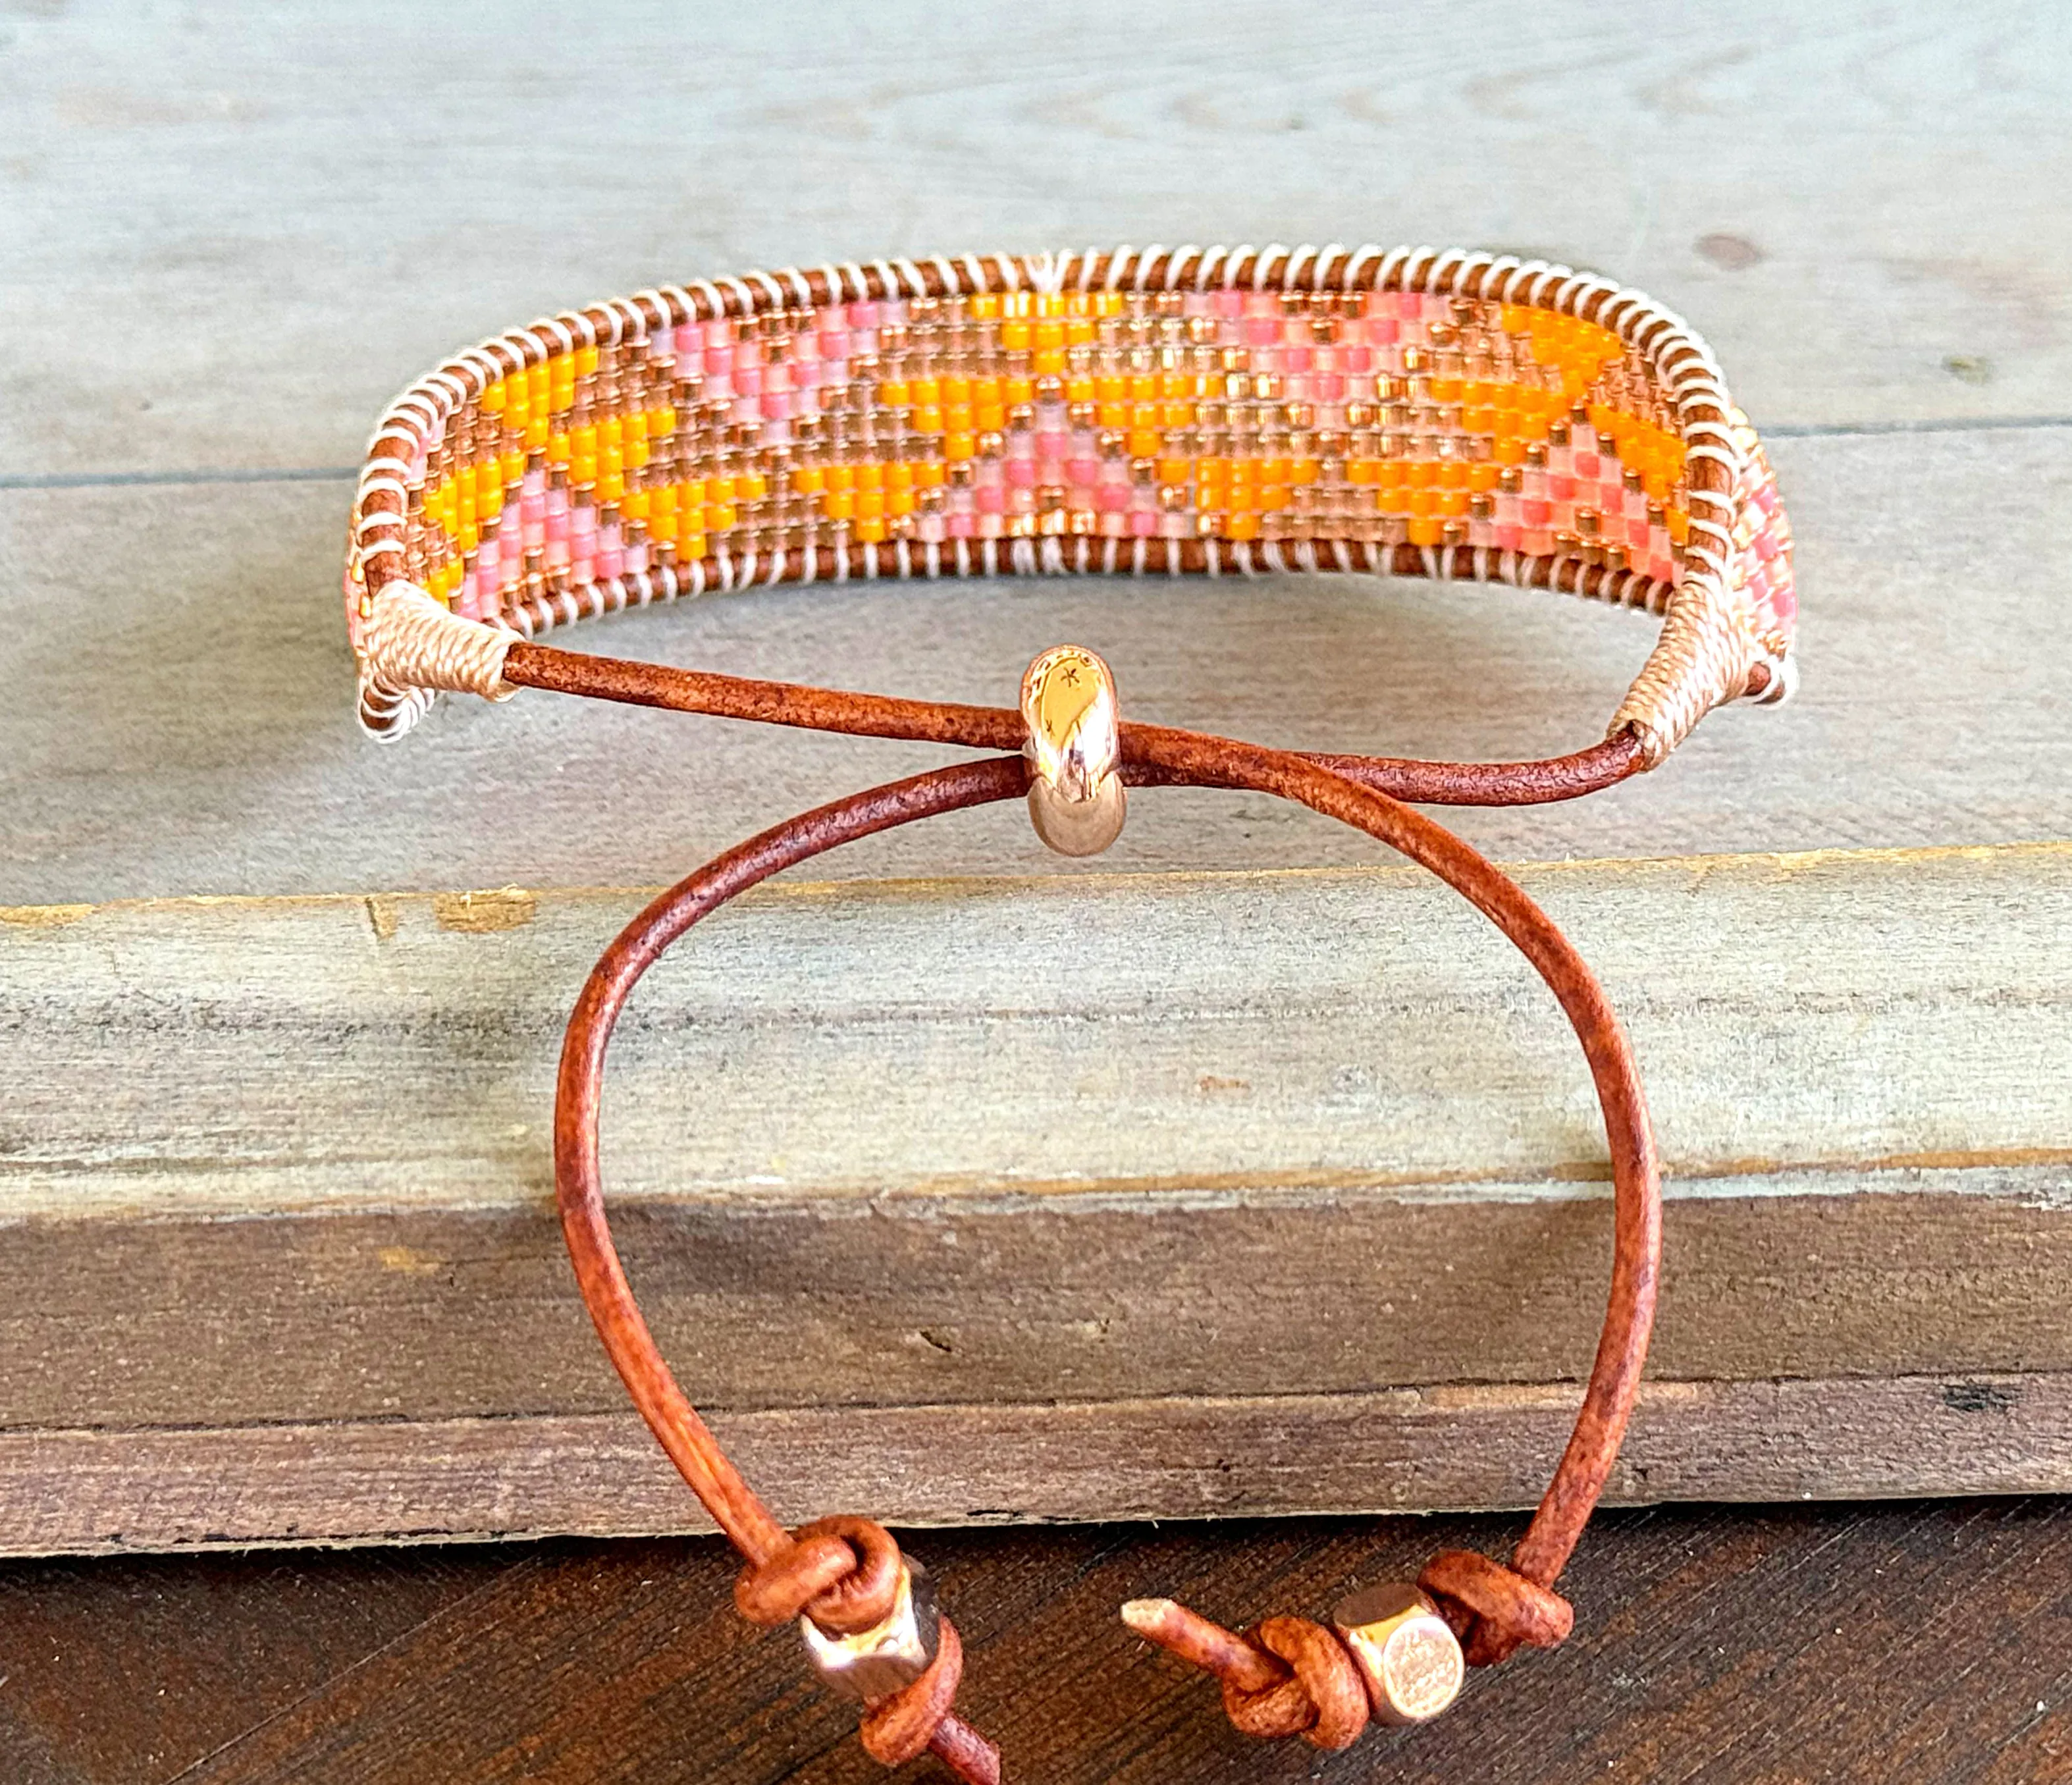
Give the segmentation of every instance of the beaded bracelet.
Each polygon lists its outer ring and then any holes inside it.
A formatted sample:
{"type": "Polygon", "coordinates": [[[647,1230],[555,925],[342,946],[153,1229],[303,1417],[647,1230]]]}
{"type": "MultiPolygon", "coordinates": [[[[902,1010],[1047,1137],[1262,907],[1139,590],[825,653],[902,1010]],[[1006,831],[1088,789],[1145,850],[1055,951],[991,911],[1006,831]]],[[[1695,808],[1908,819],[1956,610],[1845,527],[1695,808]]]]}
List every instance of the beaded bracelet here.
{"type": "Polygon", "coordinates": [[[788,1532],[746,1484],[681,1391],[651,1337],[619,1259],[604,1211],[598,1161],[598,1118],[606,1048],[618,1015],[643,973],[697,921],[771,875],[849,841],[932,816],[1026,794],[1038,834],[1067,853],[1092,853],[1113,839],[1125,812],[1124,783],[1237,788],[1273,794],[1363,830],[1445,879],[1511,937],[1554,993],[1582,1043],[1605,1123],[1614,1180],[1615,1252],[1607,1314],[1579,1415],[1558,1467],[1509,1567],[1470,1552],[1441,1552],[1412,1585],[1369,1590],[1341,1603],[1330,1624],[1273,1616],[1236,1635],[1166,1599],[1132,1602],[1121,1614],[1132,1628],[1218,1677],[1231,1721],[1255,1736],[1300,1735],[1321,1748],[1349,1746],[1370,1721],[1422,1722],[1452,1702],[1467,1665],[1500,1662],[1523,1645],[1554,1646],[1569,1633],[1572,1610],[1552,1589],[1609,1476],[1638,1388],[1653,1318],[1660,1237],[1659,1180],[1644,1096],[1630,1048],[1605,995],[1573,948],[1522,890],[1459,838],[1410,808],[1304,757],[1219,738],[1139,726],[1126,758],[1108,667],[1092,652],[1067,645],[1038,657],[1022,684],[1023,755],[980,759],[869,791],[789,820],[717,858],[651,903],[606,949],[578,998],[565,1034],[557,1089],[554,1165],[564,1233],[586,1306],[636,1408],[716,1522],[746,1560],[734,1594],[742,1614],[760,1624],[796,1621],[820,1676],[865,1705],[861,1736],[876,1759],[895,1766],[930,1750],[972,1785],[997,1785],[997,1751],[952,1712],[963,1660],[956,1627],[937,1614],[926,1575],[878,1524],[859,1517],[824,1519],[788,1532]]]}
{"type": "Polygon", "coordinates": [[[1511,1565],[1447,1552],[1410,1586],[1355,1596],[1330,1625],[1272,1617],[1239,1635],[1162,1599],[1124,1607],[1131,1627],[1216,1676],[1240,1728],[1342,1747],[1372,1717],[1420,1721],[1451,1701],[1465,1668],[1563,1639],[1572,1614],[1552,1588],[1604,1487],[1630,1409],[1651,1327],[1659,1238],[1659,1184],[1643,1097],[1625,1038],[1588,969],[1520,889],[1447,831],[1398,801],[1512,804],[1577,796],[1659,764],[1713,705],[1783,698],[1793,686],[1790,532],[1764,453],[1702,340],[1642,294],[1564,268],[1465,252],[1335,247],[903,259],[668,286],[545,320],[459,354],[404,394],[377,424],[353,508],[345,592],[364,726],[396,737],[446,689],[504,700],[523,686],[799,726],[1017,752],[885,787],[802,816],[724,855],[651,905],[600,960],[570,1020],[557,1100],[556,1164],[565,1230],[587,1305],[643,1417],[747,1563],[736,1602],[757,1622],[798,1620],[816,1667],[865,1703],[865,1742],[888,1763],[932,1750],[967,1781],[997,1779],[994,1750],[951,1713],[962,1652],[919,1570],[868,1520],[829,1520],[787,1533],[734,1472],[655,1351],[613,1249],[598,1182],[596,1121],[605,1048],[619,1010],[644,969],[700,916],[767,875],[861,835],[1026,791],[1038,833],[1067,853],[1104,848],[1123,821],[1125,784],[1246,788],[1297,801],[1384,841],[1461,890],[1520,947],[1560,999],[1592,1066],[1614,1164],[1615,1256],[1606,1321],[1573,1435],[1511,1565]],[[1466,763],[1292,753],[1117,719],[1108,672],[1091,652],[1066,646],[1032,665],[1018,709],[843,693],[566,652],[533,642],[557,624],[683,595],[790,581],[1064,572],[1250,575],[1297,569],[1496,581],[1588,595],[1660,615],[1660,638],[1598,744],[1546,760],[1466,763]]]}
{"type": "Polygon", "coordinates": [[[1426,765],[1421,777],[1375,771],[1374,784],[1412,797],[1492,803],[1571,796],[1659,763],[1712,705],[1744,697],[1774,701],[1793,685],[1790,533],[1761,442],[1729,396],[1711,350],[1675,315],[1634,290],[1560,266],[1465,251],[1335,246],[946,257],[782,271],[654,289],[512,330],[460,353],[405,393],[377,424],[355,498],[345,592],[364,726],[384,737],[406,729],[442,688],[501,697],[508,647],[585,616],[755,583],[952,574],[1352,571],[1495,581],[1576,593],[1661,615],[1659,640],[1596,747],[1540,764],[1426,765]]]}

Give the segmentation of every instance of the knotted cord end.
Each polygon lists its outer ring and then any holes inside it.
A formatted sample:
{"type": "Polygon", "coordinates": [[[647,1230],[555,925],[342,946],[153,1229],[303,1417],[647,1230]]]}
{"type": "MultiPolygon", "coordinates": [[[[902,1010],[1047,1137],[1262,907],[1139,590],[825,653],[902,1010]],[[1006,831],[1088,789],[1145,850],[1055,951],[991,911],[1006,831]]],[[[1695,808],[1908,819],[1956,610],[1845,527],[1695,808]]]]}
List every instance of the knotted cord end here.
{"type": "Polygon", "coordinates": [[[434,692],[471,693],[495,702],[508,699],[518,690],[502,677],[503,662],[518,635],[507,629],[456,615],[422,588],[399,578],[385,583],[369,598],[360,638],[362,721],[380,734],[401,729],[423,708],[434,692]]]}
{"type": "MultiPolygon", "coordinates": [[[[902,1583],[916,1565],[906,1562],[893,1536],[873,1520],[843,1515],[804,1526],[777,1552],[743,1569],[735,1582],[736,1607],[748,1621],[770,1627],[804,1618],[829,1635],[865,1636],[900,1612],[902,1583]]],[[[963,1666],[961,1643],[953,1623],[929,1610],[935,1647],[923,1669],[897,1689],[867,1698],[859,1730],[863,1746],[881,1764],[895,1767],[931,1750],[968,1785],[999,1785],[999,1760],[994,1747],[951,1713],[963,1666]]],[[[872,1689],[858,1675],[857,1684],[865,1693],[872,1689]]]]}
{"type": "Polygon", "coordinates": [[[1573,1629],[1573,1607],[1560,1595],[1478,1553],[1448,1549],[1436,1555],[1420,1577],[1419,1585],[1436,1602],[1462,1641],[1469,1665],[1486,1666],[1507,1660],[1519,1647],[1556,1647],[1573,1629]]]}

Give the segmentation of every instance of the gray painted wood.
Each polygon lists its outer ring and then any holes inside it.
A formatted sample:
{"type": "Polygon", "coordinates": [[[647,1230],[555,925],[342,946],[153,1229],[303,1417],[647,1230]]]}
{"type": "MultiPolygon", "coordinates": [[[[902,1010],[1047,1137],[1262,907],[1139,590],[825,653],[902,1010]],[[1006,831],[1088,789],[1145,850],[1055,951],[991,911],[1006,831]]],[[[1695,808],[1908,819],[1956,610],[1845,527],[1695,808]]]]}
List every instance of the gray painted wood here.
{"type": "MultiPolygon", "coordinates": [[[[779,732],[528,693],[499,708],[451,701],[393,748],[358,734],[335,585],[343,486],[0,492],[0,561],[19,698],[0,705],[0,903],[37,903],[162,895],[663,882],[789,812],[944,759],[928,748],[779,732]]],[[[2072,705],[2072,608],[2064,601],[2058,543],[2072,522],[2072,429],[1976,434],[1785,440],[1777,454],[1802,537],[1806,681],[1794,705],[1716,713],[1660,772],[1568,807],[1453,815],[1472,840],[1512,858],[1993,841],[2072,834],[2072,731],[2049,717],[2072,705]]],[[[1321,577],[1183,583],[1098,579],[758,591],[572,630],[571,645],[760,675],[933,697],[1003,701],[1036,652],[1069,636],[1106,652],[1132,713],[1290,745],[1459,756],[1556,752],[1595,736],[1653,640],[1646,618],[1531,592],[1321,577]]],[[[1265,798],[1168,792],[1141,800],[1107,870],[1371,862],[1368,841],[1265,798]]],[[[917,828],[828,858],[828,874],[1079,871],[1038,849],[1018,815],[1005,810],[917,828]]]]}
{"type": "MultiPolygon", "coordinates": [[[[1471,908],[1433,879],[1398,870],[772,886],[715,915],[649,975],[615,1054],[606,1162],[619,1195],[755,1201],[1108,1194],[1193,1187],[1402,1190],[1420,1199],[1498,1185],[1564,1197],[1603,1170],[1604,1141],[1572,1037],[1531,971],[1471,908]]],[[[0,983],[23,1072],[10,1072],[9,1208],[15,1216],[512,1207],[545,1191],[547,1122],[561,1022],[590,960],[641,895],[580,892],[156,903],[23,911],[0,927],[0,983]]],[[[1707,1183],[1834,1169],[2048,1163],[2072,1153],[2072,844],[1540,866],[1522,877],[1597,969],[1636,1039],[1671,1174],[1707,1183]]]]}
{"type": "Polygon", "coordinates": [[[481,14],[386,1],[349,10],[278,6],[263,14],[11,7],[0,64],[0,200],[8,220],[9,274],[0,301],[10,339],[36,341],[0,390],[0,472],[328,465],[351,461],[387,397],[456,347],[542,311],[669,279],[832,257],[1116,241],[1405,240],[1554,254],[1649,289],[1707,330],[1758,422],[1819,425],[2066,413],[2072,364],[2072,225],[2058,196],[2072,181],[2072,59],[2061,9],[2003,6],[1748,4],[1696,19],[1683,8],[1475,5],[1398,10],[1289,3],[1205,9],[1173,0],[1133,10],[1124,50],[1111,10],[1088,0],[993,10],[906,0],[847,10],[526,6],[481,14]]]}
{"type": "MultiPolygon", "coordinates": [[[[762,1477],[784,1502],[824,1491],[824,1449],[851,1443],[857,1468],[900,1474],[906,1446],[946,1450],[942,1419],[1019,1433],[1012,1493],[988,1497],[989,1443],[869,1499],[931,1520],[992,1507],[1046,1518],[1392,1504],[1511,1504],[1594,1340],[1609,1228],[1601,1149],[1574,1047],[1545,993],[1463,905],[1404,870],[775,886],[718,917],[655,972],[629,1019],[607,1097],[606,1166],[630,1267],[660,1340],[697,1398],[750,1420],[796,1409],[810,1448],[775,1450],[762,1477]],[[1429,1424],[1404,1426],[1400,1499],[1352,1492],[1367,1421],[1340,1411],[1312,1487],[1240,1485],[1208,1504],[1182,1433],[1227,1402],[1236,1429],[1363,1396],[1490,1384],[1498,1448],[1471,1464],[1429,1424]],[[869,1407],[890,1423],[863,1440],[835,1415],[869,1407]],[[1153,1458],[1104,1480],[1101,1444],[1153,1458]]],[[[547,1125],[560,1023],[586,965],[637,895],[515,892],[14,909],[0,925],[0,1012],[18,1058],[0,1183],[15,1220],[0,1261],[0,1417],[43,1543],[308,1536],[626,1528],[611,1477],[544,1464],[623,1407],[574,1294],[552,1216],[547,1125]],[[419,1459],[401,1471],[339,1463],[368,1442],[419,1459]],[[78,1470],[109,1484],[76,1499],[43,1486],[78,1470]],[[191,1427],[196,1462],[151,1433],[191,1427]]],[[[1709,1388],[1659,1400],[1655,1419],[1704,1462],[1644,1492],[1762,1496],[1791,1475],[1837,1492],[1949,1491],[1964,1481],[1952,1450],[1903,1444],[1902,1402],[1847,1384],[2072,1373],[2062,1309],[2072,1293],[2072,845],[1537,866],[1524,880],[1597,964],[1635,1036],[1671,1178],[1659,1372],[1709,1388]],[[1779,1380],[1830,1386],[1828,1448],[1786,1462],[1745,1387],[1779,1380]]],[[[2045,1394],[1996,1483],[2054,1484],[2072,1440],[2045,1394]]]]}

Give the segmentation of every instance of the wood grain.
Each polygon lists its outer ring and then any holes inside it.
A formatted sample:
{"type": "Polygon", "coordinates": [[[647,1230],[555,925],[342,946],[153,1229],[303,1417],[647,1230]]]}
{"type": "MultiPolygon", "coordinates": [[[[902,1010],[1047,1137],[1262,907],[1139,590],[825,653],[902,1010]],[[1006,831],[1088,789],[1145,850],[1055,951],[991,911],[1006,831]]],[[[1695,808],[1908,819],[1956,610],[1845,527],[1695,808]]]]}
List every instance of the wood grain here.
{"type": "MultiPolygon", "coordinates": [[[[917,1545],[940,1577],[968,1647],[964,1707],[1005,1746],[1009,1779],[1054,1785],[1169,1785],[1172,1780],[1404,1780],[1407,1785],[1572,1785],[1631,1775],[1670,1785],[2057,1785],[2072,1773],[2072,1515],[2062,1502],[1997,1500],[1923,1506],[1610,1513],[1594,1523],[1564,1582],[1580,1614],[1569,1643],[1478,1676],[1449,1716],[1418,1731],[1376,1731],[1338,1757],[1235,1736],[1203,1683],[1129,1635],[1115,1610],[1129,1596],[1174,1592],[1235,1623],[1268,1611],[1320,1611],[1353,1585],[1410,1575],[1439,1546],[1501,1550],[1516,1520],[1233,1522],[1220,1527],[929,1535],[917,1545]]],[[[732,1563],[714,1544],[656,1541],[416,1552],[409,1566],[441,1587],[416,1596],[393,1553],[314,1554],[15,1566],[0,1571],[0,1750],[24,1785],[272,1785],[304,1779],[334,1785],[863,1785],[886,1777],[859,1750],[849,1709],[810,1686],[789,1633],[746,1631],[726,1606],[732,1563]]]]}
{"type": "MultiPolygon", "coordinates": [[[[1467,1384],[1385,1391],[920,1406],[814,1407],[709,1415],[715,1434],[788,1524],[864,1507],[898,1526],[953,1526],[1531,1507],[1543,1492],[1573,1421],[1581,1391],[1563,1384],[1467,1384]]],[[[150,1429],[20,1430],[0,1433],[0,1499],[9,1511],[0,1553],[27,1555],[405,1543],[534,1535],[668,1535],[714,1528],[635,1416],[619,1413],[150,1429]]],[[[2072,1491],[2072,1374],[1945,1374],[1874,1380],[1648,1382],[1605,1496],[1610,1505],[2072,1491]]]]}
{"type": "Polygon", "coordinates": [[[549,309],[672,279],[830,258],[1116,241],[1429,241],[1565,257],[1650,290],[1706,330],[1758,422],[1808,425],[2063,413],[2072,374],[2072,229],[2056,196],[2072,178],[2072,56],[2056,9],[1934,6],[1894,14],[1857,0],[1823,7],[1818,30],[1781,0],[1698,21],[1673,9],[1474,4],[1399,14],[1289,1],[1210,11],[1168,0],[1133,14],[1134,54],[1118,54],[1112,15],[1090,0],[996,12],[900,0],[861,12],[606,6],[520,6],[487,30],[474,14],[386,2],[353,10],[278,6],[262,23],[116,10],[13,11],[0,80],[13,249],[3,302],[10,339],[36,341],[0,393],[0,470],[17,474],[349,463],[384,401],[462,343],[549,309]]]}
{"type": "MultiPolygon", "coordinates": [[[[1572,1045],[1546,995],[1460,902],[1404,869],[773,886],[744,900],[658,969],[631,1016],[607,1099],[606,1167],[633,1280],[691,1393],[737,1419],[780,1507],[822,1511],[832,1494],[931,1521],[1519,1503],[1543,1480],[1601,1313],[1607,1221],[1601,1144],[1572,1045]],[[1227,1428],[1244,1459],[1198,1445],[1227,1428]]],[[[0,924],[0,1010],[23,1057],[3,1178],[15,1223],[0,1261],[0,1473],[18,1483],[15,1548],[680,1527],[691,1513],[630,1425],[575,1296],[552,1218],[545,1123],[562,1014],[587,963],[639,895],[507,892],[14,909],[0,924]]],[[[2057,1486],[2072,1447],[2063,1305],[2072,1292],[2072,845],[1537,866],[1521,874],[1601,971],[1647,1071],[1671,1182],[1656,1400],[1662,1451],[1620,1489],[1639,1499],[2057,1486]],[[2017,1379],[2020,1418],[1967,1425],[1967,1383],[2017,1379]],[[1778,1412],[1775,1380],[1810,1395],[1778,1412]]]]}

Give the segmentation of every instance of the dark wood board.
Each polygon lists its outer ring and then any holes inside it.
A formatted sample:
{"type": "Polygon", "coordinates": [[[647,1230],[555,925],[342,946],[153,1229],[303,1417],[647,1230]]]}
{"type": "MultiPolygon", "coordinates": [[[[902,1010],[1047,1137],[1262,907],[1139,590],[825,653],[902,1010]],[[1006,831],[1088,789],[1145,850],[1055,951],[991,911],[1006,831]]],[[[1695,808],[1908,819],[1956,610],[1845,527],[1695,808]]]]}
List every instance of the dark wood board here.
{"type": "MultiPolygon", "coordinates": [[[[969,1656],[963,1708],[1002,1742],[1017,1785],[1174,1785],[1174,1782],[1568,1785],[1630,1779],[1670,1785],[2052,1785],[2072,1777],[2072,1506],[2033,1499],[1729,1512],[1703,1508],[1607,1515],[1592,1528],[1567,1578],[1579,1625],[1568,1645],[1477,1676],[1446,1719],[1417,1732],[1374,1731],[1344,1756],[1251,1742],[1229,1730],[1207,1684],[1131,1636],[1114,1614],[1127,1597],[1172,1592],[1232,1623],[1275,1610],[1317,1613],[1349,1585],[1411,1573],[1442,1544],[1499,1549],[1518,1527],[1507,1518],[1283,1522],[1038,1533],[934,1533],[915,1542],[940,1573],[969,1656]]],[[[791,1634],[747,1631],[727,1606],[730,1561],[702,1540],[371,1553],[7,1565],[0,1577],[0,1771],[17,1785],[870,1785],[887,1777],[855,1744],[853,1713],[810,1685],[791,1634]]],[[[940,1779],[927,1762],[897,1778],[940,1779]]]]}

